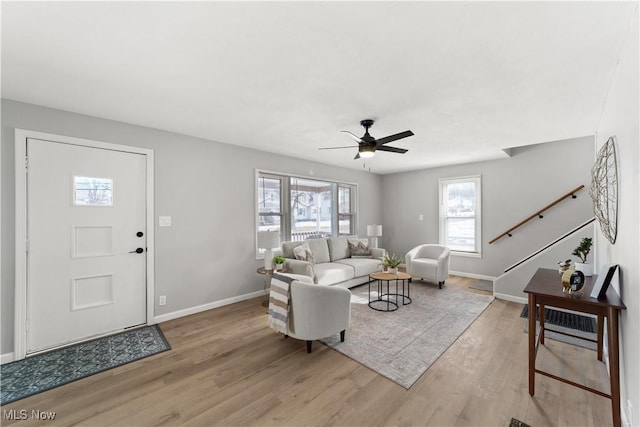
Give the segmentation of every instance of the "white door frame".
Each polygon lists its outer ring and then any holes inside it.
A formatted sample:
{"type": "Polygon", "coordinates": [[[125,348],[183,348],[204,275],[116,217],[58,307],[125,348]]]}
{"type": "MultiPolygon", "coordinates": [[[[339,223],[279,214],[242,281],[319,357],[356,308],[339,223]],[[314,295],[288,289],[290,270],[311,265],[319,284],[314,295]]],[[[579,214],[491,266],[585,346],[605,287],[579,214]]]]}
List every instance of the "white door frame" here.
{"type": "Polygon", "coordinates": [[[140,154],[144,155],[146,160],[146,222],[147,226],[146,301],[147,305],[146,314],[146,323],[150,325],[155,323],[154,316],[154,205],[154,163],[153,150],[142,148],[58,135],[15,128],[15,135],[15,296],[14,339],[14,360],[25,359],[27,349],[27,251],[28,247],[27,234],[27,183],[26,164],[27,138],[81,146],[140,154]]]}

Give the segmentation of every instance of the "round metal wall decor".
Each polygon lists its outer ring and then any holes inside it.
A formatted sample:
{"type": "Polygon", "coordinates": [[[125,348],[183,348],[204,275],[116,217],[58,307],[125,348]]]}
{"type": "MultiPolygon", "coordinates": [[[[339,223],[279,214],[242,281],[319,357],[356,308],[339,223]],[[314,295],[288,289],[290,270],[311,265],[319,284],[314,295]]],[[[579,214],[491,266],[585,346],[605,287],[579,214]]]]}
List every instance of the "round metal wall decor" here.
{"type": "Polygon", "coordinates": [[[595,163],[592,168],[592,179],[589,193],[592,199],[594,213],[599,222],[601,230],[605,237],[614,245],[617,235],[618,187],[617,164],[615,145],[615,137],[611,136],[599,151],[595,163]]]}

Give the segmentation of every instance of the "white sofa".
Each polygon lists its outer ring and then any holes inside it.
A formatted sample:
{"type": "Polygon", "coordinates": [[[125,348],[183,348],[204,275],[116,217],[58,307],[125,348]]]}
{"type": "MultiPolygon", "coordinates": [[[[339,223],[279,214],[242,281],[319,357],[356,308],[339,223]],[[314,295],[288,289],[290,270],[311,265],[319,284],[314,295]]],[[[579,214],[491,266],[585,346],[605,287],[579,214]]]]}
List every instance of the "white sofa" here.
{"type": "Polygon", "coordinates": [[[371,258],[351,257],[348,244],[348,239],[359,239],[354,237],[332,237],[306,240],[302,241],[290,241],[282,243],[282,255],[286,258],[285,267],[288,273],[303,275],[311,278],[315,284],[349,288],[369,282],[369,274],[382,270],[381,264],[382,258],[387,252],[381,248],[371,248],[371,258]],[[294,248],[305,243],[309,245],[313,258],[313,262],[296,259],[294,253],[294,248]]]}

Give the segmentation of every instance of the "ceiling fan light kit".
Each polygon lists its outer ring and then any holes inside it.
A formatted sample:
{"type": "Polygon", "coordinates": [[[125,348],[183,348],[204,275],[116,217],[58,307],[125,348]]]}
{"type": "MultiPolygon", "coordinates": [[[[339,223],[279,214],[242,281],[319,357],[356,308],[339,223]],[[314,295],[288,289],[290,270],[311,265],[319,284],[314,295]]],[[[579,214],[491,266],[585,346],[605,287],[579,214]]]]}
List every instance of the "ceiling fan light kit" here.
{"type": "Polygon", "coordinates": [[[370,158],[374,156],[375,152],[375,146],[363,145],[362,144],[359,148],[359,157],[366,158],[370,158]]]}
{"type": "MultiPolygon", "coordinates": [[[[402,154],[403,154],[409,151],[406,149],[386,146],[385,144],[414,135],[414,133],[409,130],[392,135],[383,138],[377,139],[371,136],[368,131],[370,127],[374,124],[374,120],[370,119],[363,119],[360,123],[365,129],[365,133],[361,138],[349,131],[341,131],[355,140],[358,144],[358,152],[354,158],[354,159],[365,158],[370,158],[374,156],[376,150],[402,154]]],[[[320,150],[350,148],[352,147],[327,147],[325,148],[320,148],[320,150]]]]}

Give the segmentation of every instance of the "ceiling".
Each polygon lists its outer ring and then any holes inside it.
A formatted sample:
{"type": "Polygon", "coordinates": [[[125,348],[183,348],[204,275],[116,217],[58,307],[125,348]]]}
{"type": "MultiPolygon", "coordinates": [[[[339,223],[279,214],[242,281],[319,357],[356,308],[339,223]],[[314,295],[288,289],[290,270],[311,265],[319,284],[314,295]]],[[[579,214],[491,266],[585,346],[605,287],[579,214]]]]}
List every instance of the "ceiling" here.
{"type": "Polygon", "coordinates": [[[617,62],[629,32],[632,14],[637,13],[638,2],[469,2],[2,2],[2,97],[310,160],[382,174],[504,157],[507,148],[594,134],[617,62]],[[318,147],[345,146],[353,143],[341,130],[363,135],[360,119],[376,119],[369,133],[378,138],[409,129],[416,135],[388,145],[409,149],[407,155],[379,152],[371,159],[352,160],[358,149],[318,151],[318,147]]]}

